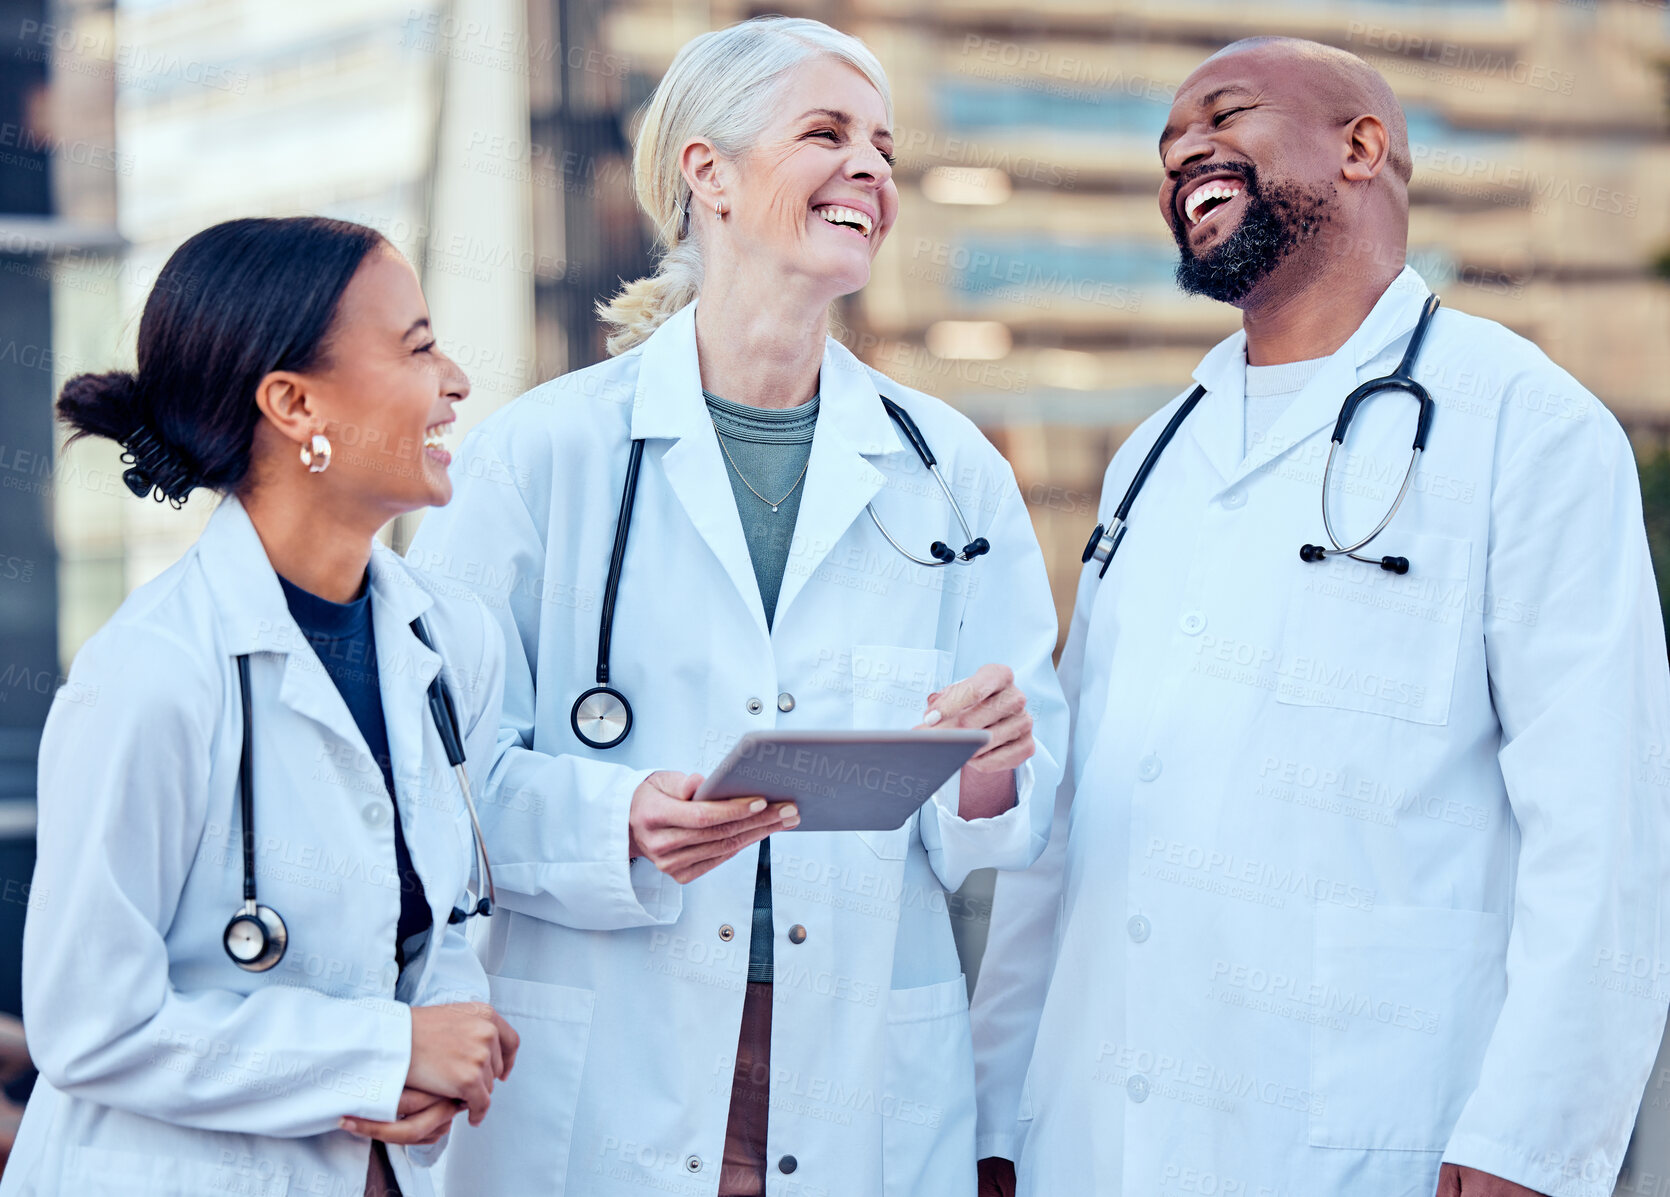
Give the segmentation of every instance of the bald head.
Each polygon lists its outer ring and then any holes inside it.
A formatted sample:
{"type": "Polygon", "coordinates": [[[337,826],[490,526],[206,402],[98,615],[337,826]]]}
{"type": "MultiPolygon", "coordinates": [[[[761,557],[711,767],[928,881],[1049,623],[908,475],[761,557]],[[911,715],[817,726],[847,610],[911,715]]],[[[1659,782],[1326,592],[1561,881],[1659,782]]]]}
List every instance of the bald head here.
{"type": "Polygon", "coordinates": [[[1386,126],[1388,137],[1387,164],[1398,180],[1407,185],[1413,173],[1405,114],[1394,92],[1380,73],[1356,55],[1342,49],[1300,38],[1263,36],[1233,42],[1207,59],[1203,67],[1235,55],[1254,53],[1279,65],[1294,89],[1305,94],[1321,119],[1334,126],[1344,126],[1364,116],[1373,116],[1386,126]]]}

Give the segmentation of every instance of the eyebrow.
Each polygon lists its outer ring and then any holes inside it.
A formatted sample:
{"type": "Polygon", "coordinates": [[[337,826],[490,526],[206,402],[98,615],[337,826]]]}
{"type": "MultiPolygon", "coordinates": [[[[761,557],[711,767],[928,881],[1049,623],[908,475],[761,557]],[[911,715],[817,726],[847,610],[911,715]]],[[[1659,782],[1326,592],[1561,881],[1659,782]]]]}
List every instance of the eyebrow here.
{"type": "MultiPolygon", "coordinates": [[[[830,120],[845,127],[856,123],[855,119],[849,114],[839,110],[824,108],[815,108],[803,113],[799,120],[803,122],[814,117],[822,117],[830,120]]],[[[884,137],[890,141],[894,138],[892,132],[884,128],[880,128],[875,131],[875,136],[884,137]]]]}
{"type": "MultiPolygon", "coordinates": [[[[1250,97],[1255,94],[1251,89],[1243,85],[1233,83],[1224,85],[1205,95],[1199,102],[1200,108],[1209,108],[1227,95],[1238,93],[1250,97]]],[[[1167,142],[1177,135],[1176,126],[1168,123],[1161,133],[1158,144],[1162,151],[1167,142]]]]}
{"type": "Polygon", "coordinates": [[[426,328],[430,326],[430,322],[428,318],[424,317],[416,320],[402,335],[401,339],[404,340],[408,338],[415,332],[422,328],[426,328]]]}

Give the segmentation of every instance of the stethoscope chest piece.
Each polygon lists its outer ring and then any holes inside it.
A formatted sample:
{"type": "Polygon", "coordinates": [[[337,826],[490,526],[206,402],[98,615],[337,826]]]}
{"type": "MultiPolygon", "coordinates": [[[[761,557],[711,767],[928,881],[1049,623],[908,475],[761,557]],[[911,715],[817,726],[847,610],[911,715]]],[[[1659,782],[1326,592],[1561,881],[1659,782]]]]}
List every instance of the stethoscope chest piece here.
{"type": "Polygon", "coordinates": [[[223,945],[228,955],[239,968],[252,972],[264,972],[275,966],[285,956],[288,940],[287,929],[281,917],[270,907],[247,901],[228,923],[223,936],[223,945]]]}
{"type": "Polygon", "coordinates": [[[1098,573],[1098,579],[1104,577],[1124,535],[1125,527],[1124,522],[1115,516],[1108,525],[1097,524],[1088,541],[1081,557],[1081,562],[1087,564],[1093,560],[1100,562],[1101,568],[1098,573]]]}
{"type": "Polygon", "coordinates": [[[597,749],[608,749],[620,744],[630,733],[633,720],[631,707],[623,695],[609,686],[599,685],[583,692],[574,703],[571,712],[571,725],[577,737],[587,746],[597,749]]]}

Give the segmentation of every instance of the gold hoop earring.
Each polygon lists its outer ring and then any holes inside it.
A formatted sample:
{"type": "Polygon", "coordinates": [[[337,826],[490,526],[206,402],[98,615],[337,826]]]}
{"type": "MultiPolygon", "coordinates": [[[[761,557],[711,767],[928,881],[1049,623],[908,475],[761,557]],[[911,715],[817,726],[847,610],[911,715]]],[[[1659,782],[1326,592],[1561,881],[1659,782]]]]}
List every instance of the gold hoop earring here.
{"type": "Polygon", "coordinates": [[[328,439],[321,433],[314,433],[309,444],[304,444],[300,449],[300,461],[312,473],[320,473],[326,470],[331,463],[332,447],[328,439]]]}

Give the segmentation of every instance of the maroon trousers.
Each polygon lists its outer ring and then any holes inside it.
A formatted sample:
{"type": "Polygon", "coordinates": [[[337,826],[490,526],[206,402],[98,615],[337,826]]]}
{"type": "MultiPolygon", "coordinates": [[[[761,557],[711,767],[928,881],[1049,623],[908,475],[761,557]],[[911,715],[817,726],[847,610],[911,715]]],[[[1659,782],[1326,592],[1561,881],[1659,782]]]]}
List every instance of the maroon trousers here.
{"type": "Polygon", "coordinates": [[[772,1007],[772,984],[748,982],[738,1045],[719,1185],[719,1197],[762,1197],[765,1191],[772,1007]]]}

